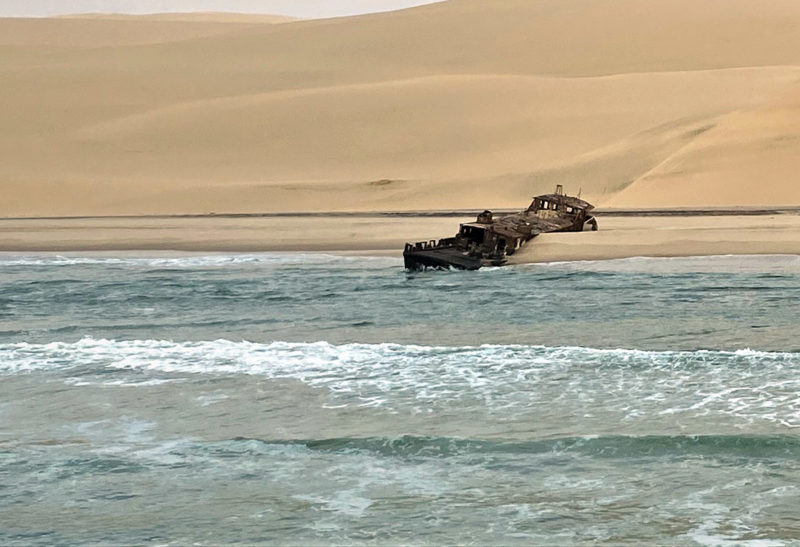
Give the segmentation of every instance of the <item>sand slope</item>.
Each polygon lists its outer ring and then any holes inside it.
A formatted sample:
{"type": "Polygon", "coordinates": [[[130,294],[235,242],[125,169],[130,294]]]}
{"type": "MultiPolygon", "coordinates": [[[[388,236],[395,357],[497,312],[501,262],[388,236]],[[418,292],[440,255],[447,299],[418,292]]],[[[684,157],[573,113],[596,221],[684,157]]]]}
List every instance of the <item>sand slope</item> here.
{"type": "Polygon", "coordinates": [[[432,209],[522,206],[531,195],[561,183],[603,206],[634,207],[800,204],[794,173],[800,157],[798,108],[800,91],[800,5],[796,1],[714,0],[492,0],[456,0],[397,12],[328,20],[287,22],[218,16],[98,17],[39,20],[0,20],[0,131],[0,188],[3,192],[0,216],[345,210],[432,209]]]}
{"type": "Polygon", "coordinates": [[[230,33],[254,25],[272,24],[291,21],[289,19],[269,16],[203,13],[199,14],[162,14],[150,16],[137,16],[89,14],[48,19],[44,18],[12,18],[0,19],[0,45],[3,49],[3,62],[19,66],[15,61],[36,59],[47,62],[54,54],[79,49],[113,48],[125,46],[160,44],[230,33]]]}
{"type": "Polygon", "coordinates": [[[608,206],[627,208],[649,207],[653,204],[670,207],[691,207],[700,205],[734,206],[744,204],[752,206],[769,206],[800,203],[800,84],[790,92],[777,100],[719,117],[711,128],[639,178],[627,188],[607,201],[608,206]]]}

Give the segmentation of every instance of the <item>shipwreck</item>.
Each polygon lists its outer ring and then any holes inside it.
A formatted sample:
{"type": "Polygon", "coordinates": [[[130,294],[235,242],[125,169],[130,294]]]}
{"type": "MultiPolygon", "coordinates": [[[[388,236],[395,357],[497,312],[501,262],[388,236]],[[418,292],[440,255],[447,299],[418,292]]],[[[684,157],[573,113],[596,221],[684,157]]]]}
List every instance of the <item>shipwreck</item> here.
{"type": "Polygon", "coordinates": [[[564,193],[562,185],[558,185],[554,193],[536,196],[528,208],[518,213],[495,215],[488,210],[479,214],[475,222],[461,224],[459,231],[454,237],[406,244],[403,254],[405,266],[407,270],[438,269],[449,269],[476,270],[484,266],[501,266],[527,242],[542,233],[555,232],[575,232],[598,229],[597,219],[590,214],[594,206],[578,197],[569,196],[564,193]]]}

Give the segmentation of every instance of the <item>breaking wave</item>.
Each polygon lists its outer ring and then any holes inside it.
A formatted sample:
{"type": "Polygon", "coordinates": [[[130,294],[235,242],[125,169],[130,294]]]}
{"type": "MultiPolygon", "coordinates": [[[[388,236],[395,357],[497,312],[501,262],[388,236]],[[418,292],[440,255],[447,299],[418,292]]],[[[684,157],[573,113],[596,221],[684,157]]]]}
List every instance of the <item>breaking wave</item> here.
{"type": "Polygon", "coordinates": [[[236,265],[293,265],[304,266],[344,264],[356,264],[360,267],[379,266],[397,266],[401,260],[390,257],[368,256],[352,256],[321,253],[271,252],[269,253],[244,254],[194,255],[176,255],[172,253],[161,256],[138,256],[120,257],[118,252],[113,256],[105,257],[101,255],[81,256],[69,256],[50,254],[23,256],[14,255],[0,256],[0,266],[6,267],[17,266],[81,266],[85,265],[142,267],[188,269],[195,268],[220,267],[236,265]]]}
{"type": "Polygon", "coordinates": [[[476,381],[508,372],[554,370],[560,368],[657,368],[686,369],[718,366],[735,367],[779,367],[800,365],[800,352],[769,352],[744,349],[733,351],[700,350],[696,351],[652,351],[629,349],[603,349],[576,347],[552,347],[536,345],[426,346],[388,343],[335,345],[327,342],[302,343],[284,342],[259,343],[227,340],[176,342],[165,340],[110,340],[87,337],[75,342],[54,342],[42,344],[20,343],[0,344],[0,371],[8,373],[36,370],[52,370],[87,366],[108,368],[201,374],[249,374],[279,377],[327,378],[359,371],[377,377],[391,378],[409,370],[417,370],[421,364],[438,375],[444,371],[466,375],[476,381]]]}
{"type": "Polygon", "coordinates": [[[749,426],[756,422],[794,428],[800,427],[800,353],[754,351],[653,351],[517,345],[491,345],[458,347],[391,344],[269,343],[235,342],[226,340],[187,342],[156,340],[120,341],[86,338],[74,343],[58,342],[43,344],[16,343],[0,345],[0,373],[8,375],[31,373],[60,374],[74,385],[145,386],[153,384],[142,380],[192,378],[201,375],[231,376],[252,375],[271,379],[292,380],[328,392],[328,407],[371,407],[393,412],[427,413],[439,408],[463,408],[505,416],[576,415],[598,427],[651,420],[655,423],[685,424],[693,419],[706,424],[712,415],[734,427],[749,426]]]}

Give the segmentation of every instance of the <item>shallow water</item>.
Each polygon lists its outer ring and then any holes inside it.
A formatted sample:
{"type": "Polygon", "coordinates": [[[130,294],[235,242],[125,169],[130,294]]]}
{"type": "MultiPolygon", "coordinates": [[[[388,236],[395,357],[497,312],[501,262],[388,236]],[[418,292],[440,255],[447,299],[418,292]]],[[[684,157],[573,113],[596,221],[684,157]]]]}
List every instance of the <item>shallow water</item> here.
{"type": "Polygon", "coordinates": [[[0,267],[0,540],[4,543],[278,543],[569,544],[596,542],[782,545],[800,539],[800,375],[800,257],[730,257],[631,260],[528,266],[467,272],[406,274],[399,260],[271,253],[266,255],[121,257],[1,256],[0,267]]]}

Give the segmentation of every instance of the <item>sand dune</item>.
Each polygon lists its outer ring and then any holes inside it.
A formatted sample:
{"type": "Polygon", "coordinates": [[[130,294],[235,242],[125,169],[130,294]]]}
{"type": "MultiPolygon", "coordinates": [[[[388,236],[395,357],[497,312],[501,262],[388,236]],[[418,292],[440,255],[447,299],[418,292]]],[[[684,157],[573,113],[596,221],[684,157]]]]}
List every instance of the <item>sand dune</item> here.
{"type": "MultiPolygon", "coordinates": [[[[70,67],[75,50],[91,49],[160,44],[227,34],[254,25],[263,25],[286,21],[279,18],[252,16],[226,17],[213,14],[203,14],[193,17],[188,14],[184,16],[145,16],[91,15],[56,18],[14,18],[0,19],[0,47],[4,48],[2,55],[3,64],[31,69],[33,62],[44,73],[49,69],[42,64],[50,65],[49,70],[67,70],[73,68],[76,75],[80,75],[80,67],[70,67]]],[[[69,92],[69,88],[62,88],[61,92],[69,92]]],[[[108,65],[109,71],[114,65],[108,65]]]]}
{"type": "Polygon", "coordinates": [[[255,14],[220,12],[196,12],[190,13],[175,12],[171,13],[159,13],[140,15],[134,15],[115,13],[92,13],[64,15],[58,18],[70,19],[112,20],[121,21],[159,21],[182,22],[213,22],[217,23],[276,24],[297,21],[296,18],[285,16],[262,14],[255,14]]]}
{"type": "Polygon", "coordinates": [[[616,207],[713,206],[800,204],[794,175],[800,156],[797,104],[800,91],[800,6],[795,1],[689,0],[455,0],[408,10],[357,17],[276,24],[269,18],[218,15],[92,16],[40,20],[0,19],[0,101],[4,106],[0,128],[1,216],[345,210],[432,209],[521,206],[534,194],[561,183],[601,205],[616,207]]]}
{"type": "Polygon", "coordinates": [[[698,137],[639,178],[632,184],[607,202],[608,206],[626,208],[642,208],[654,205],[671,207],[722,206],[734,206],[744,204],[755,206],[775,206],[800,203],[800,185],[797,177],[800,172],[800,84],[790,94],[777,100],[722,116],[711,129],[698,137]]]}

